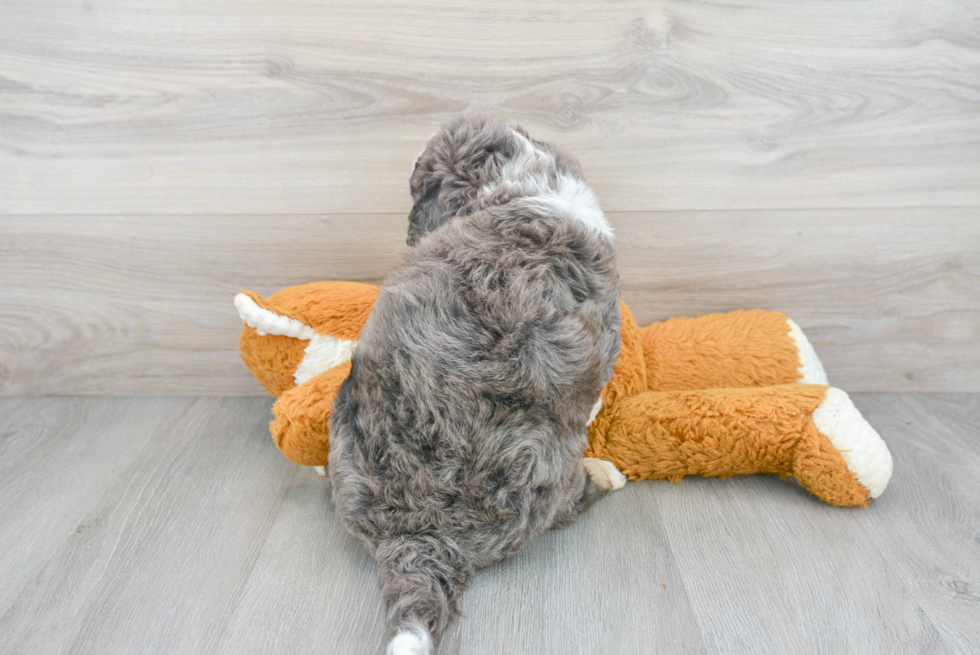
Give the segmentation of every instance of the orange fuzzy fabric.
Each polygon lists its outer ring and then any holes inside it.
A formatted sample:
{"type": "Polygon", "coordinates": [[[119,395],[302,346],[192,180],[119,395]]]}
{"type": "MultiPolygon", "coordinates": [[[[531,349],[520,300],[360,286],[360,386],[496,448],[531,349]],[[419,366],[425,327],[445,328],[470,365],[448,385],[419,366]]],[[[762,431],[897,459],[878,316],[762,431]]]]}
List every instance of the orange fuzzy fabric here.
{"type": "Polygon", "coordinates": [[[590,456],[612,461],[629,480],[665,479],[677,482],[687,475],[722,477],[759,473],[779,474],[783,477],[793,475],[812,493],[828,503],[839,505],[868,505],[868,491],[847,468],[842,456],[814,426],[812,414],[824,398],[826,386],[792,384],[753,388],[647,392],[622,400],[601,413],[590,429],[590,456]]]}
{"type": "Polygon", "coordinates": [[[620,305],[622,317],[620,356],[613,368],[613,374],[609,383],[604,387],[601,395],[603,407],[608,407],[614,404],[621,398],[629,397],[647,390],[647,375],[644,360],[642,333],[639,327],[635,322],[629,309],[625,302],[620,301],[620,305]]]}
{"type": "MultiPolygon", "coordinates": [[[[316,282],[288,288],[278,291],[266,300],[267,307],[280,314],[294,318],[314,328],[317,333],[330,335],[344,340],[357,340],[377,297],[378,291],[377,286],[353,282],[316,282]]],[[[256,296],[252,293],[253,301],[256,296]]]]}
{"type": "Polygon", "coordinates": [[[345,362],[318,375],[281,395],[273,408],[275,418],[270,424],[270,430],[277,446],[291,461],[308,466],[326,465],[329,451],[328,426],[333,401],[341,385],[350,373],[351,362],[345,362]]]}
{"type": "Polygon", "coordinates": [[[691,318],[673,318],[661,323],[654,323],[642,330],[643,348],[649,389],[663,391],[777,385],[797,382],[801,379],[797,347],[788,335],[788,318],[782,313],[759,310],[739,310],[721,314],[712,314],[691,318]]]}
{"type": "Polygon", "coordinates": [[[296,385],[292,375],[302,360],[307,342],[290,337],[275,335],[259,335],[254,328],[245,325],[240,338],[240,357],[256,378],[272,396],[278,397],[296,385]]]}

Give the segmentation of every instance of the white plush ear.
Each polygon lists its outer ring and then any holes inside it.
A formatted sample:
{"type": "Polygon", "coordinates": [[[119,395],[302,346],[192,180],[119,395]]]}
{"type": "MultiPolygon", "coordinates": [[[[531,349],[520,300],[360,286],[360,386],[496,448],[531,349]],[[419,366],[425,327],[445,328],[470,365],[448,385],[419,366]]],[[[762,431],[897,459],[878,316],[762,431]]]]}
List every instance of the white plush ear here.
{"type": "Polygon", "coordinates": [[[798,325],[792,319],[788,319],[789,333],[797,347],[800,364],[799,371],[803,378],[798,382],[809,384],[817,384],[826,386],[829,384],[826,372],[813,347],[798,325]]]}
{"type": "Polygon", "coordinates": [[[250,297],[244,293],[240,293],[235,296],[234,303],[242,320],[248,325],[256,330],[259,335],[264,336],[268,334],[291,337],[303,340],[310,340],[315,334],[313,328],[295,319],[280,315],[261,307],[250,297]]]}
{"type": "Polygon", "coordinates": [[[844,391],[834,388],[829,388],[822,402],[813,413],[812,417],[817,430],[826,437],[841,454],[849,470],[854,473],[860,483],[868,489],[871,498],[877,498],[884,491],[891,477],[893,466],[893,461],[887,446],[875,430],[866,420],[844,391]]]}
{"type": "Polygon", "coordinates": [[[277,314],[261,307],[250,297],[243,293],[238,293],[234,302],[243,321],[263,337],[267,334],[290,337],[310,342],[305,349],[303,359],[294,373],[294,381],[297,386],[325,371],[351,359],[357,342],[353,340],[346,340],[323,334],[316,333],[313,328],[295,319],[277,314]]]}

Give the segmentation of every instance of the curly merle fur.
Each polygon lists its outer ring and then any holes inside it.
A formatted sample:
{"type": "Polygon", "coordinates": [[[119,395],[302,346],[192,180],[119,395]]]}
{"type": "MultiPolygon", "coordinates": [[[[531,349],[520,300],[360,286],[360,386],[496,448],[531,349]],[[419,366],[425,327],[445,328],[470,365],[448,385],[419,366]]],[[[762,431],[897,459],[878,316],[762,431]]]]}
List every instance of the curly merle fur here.
{"type": "Polygon", "coordinates": [[[583,467],[589,413],[611,375],[620,345],[619,285],[609,229],[573,158],[551,146],[530,140],[524,132],[489,119],[461,117],[430,138],[414,169],[410,186],[414,202],[407,236],[412,249],[401,267],[384,282],[353,357],[351,373],[340,389],[332,416],[329,472],[337,511],[346,527],[368,546],[377,561],[392,637],[388,651],[428,653],[456,611],[458,596],[478,570],[520,550],[544,530],[569,523],[603,493],[583,467]]]}

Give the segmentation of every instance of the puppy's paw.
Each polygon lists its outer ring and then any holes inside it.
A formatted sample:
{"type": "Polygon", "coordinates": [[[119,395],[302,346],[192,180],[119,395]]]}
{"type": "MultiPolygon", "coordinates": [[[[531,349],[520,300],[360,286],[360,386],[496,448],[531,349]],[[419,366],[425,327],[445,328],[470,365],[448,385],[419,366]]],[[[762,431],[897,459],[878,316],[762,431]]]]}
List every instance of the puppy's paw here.
{"type": "Polygon", "coordinates": [[[327,474],[326,467],[324,466],[315,466],[314,468],[319,475],[325,477],[327,474]]]}
{"type": "Polygon", "coordinates": [[[584,458],[583,461],[586,469],[590,477],[595,485],[604,491],[609,491],[621,489],[626,484],[626,478],[611,462],[595,458],[584,458]]]}

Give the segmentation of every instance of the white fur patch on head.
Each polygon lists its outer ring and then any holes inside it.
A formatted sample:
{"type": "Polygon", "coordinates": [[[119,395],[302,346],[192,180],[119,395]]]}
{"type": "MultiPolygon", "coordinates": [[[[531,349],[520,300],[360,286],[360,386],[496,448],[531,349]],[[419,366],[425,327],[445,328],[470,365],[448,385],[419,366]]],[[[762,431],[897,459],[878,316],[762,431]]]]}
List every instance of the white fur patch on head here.
{"type": "Polygon", "coordinates": [[[558,215],[562,215],[579,221],[587,226],[595,232],[609,239],[613,238],[613,231],[600,208],[597,200],[591,189],[582,181],[567,175],[560,175],[556,186],[531,199],[531,200],[545,211],[550,211],[558,215]]]}
{"type": "Polygon", "coordinates": [[[836,388],[829,388],[823,400],[812,415],[814,423],[819,432],[828,438],[832,445],[839,450],[849,470],[854,473],[860,483],[867,488],[871,497],[876,499],[884,491],[891,477],[893,464],[891,455],[885,443],[878,434],[864,418],[845,392],[836,388]]]}
{"type": "Polygon", "coordinates": [[[313,328],[295,319],[280,315],[258,306],[247,294],[240,293],[235,296],[234,303],[242,320],[248,325],[256,330],[259,335],[264,336],[268,334],[291,337],[303,340],[311,339],[315,334],[313,328]]]}
{"type": "Polygon", "coordinates": [[[388,644],[386,651],[387,655],[431,655],[433,648],[433,644],[432,639],[427,629],[420,625],[416,624],[409,628],[401,629],[388,644]]]}
{"type": "Polygon", "coordinates": [[[510,128],[512,133],[521,146],[522,153],[507,164],[515,171],[526,171],[534,165],[537,165],[546,169],[552,169],[555,165],[555,160],[552,154],[538,148],[525,136],[517,130],[510,128]]]}
{"type": "Polygon", "coordinates": [[[330,335],[314,334],[304,352],[304,357],[294,373],[294,382],[299,385],[321,373],[351,359],[357,341],[339,339],[330,335]]]}
{"type": "Polygon", "coordinates": [[[798,358],[801,363],[798,369],[802,377],[800,383],[828,385],[828,378],[824,368],[813,347],[798,325],[791,319],[787,319],[790,336],[798,348],[798,358]]]}
{"type": "Polygon", "coordinates": [[[581,180],[567,174],[560,174],[554,179],[556,163],[553,155],[539,148],[520,132],[511,130],[521,148],[521,152],[502,166],[500,182],[486,185],[482,190],[483,195],[491,194],[498,184],[510,184],[516,186],[524,197],[541,211],[578,220],[600,235],[611,240],[614,232],[605,217],[592,190],[581,180]]]}

